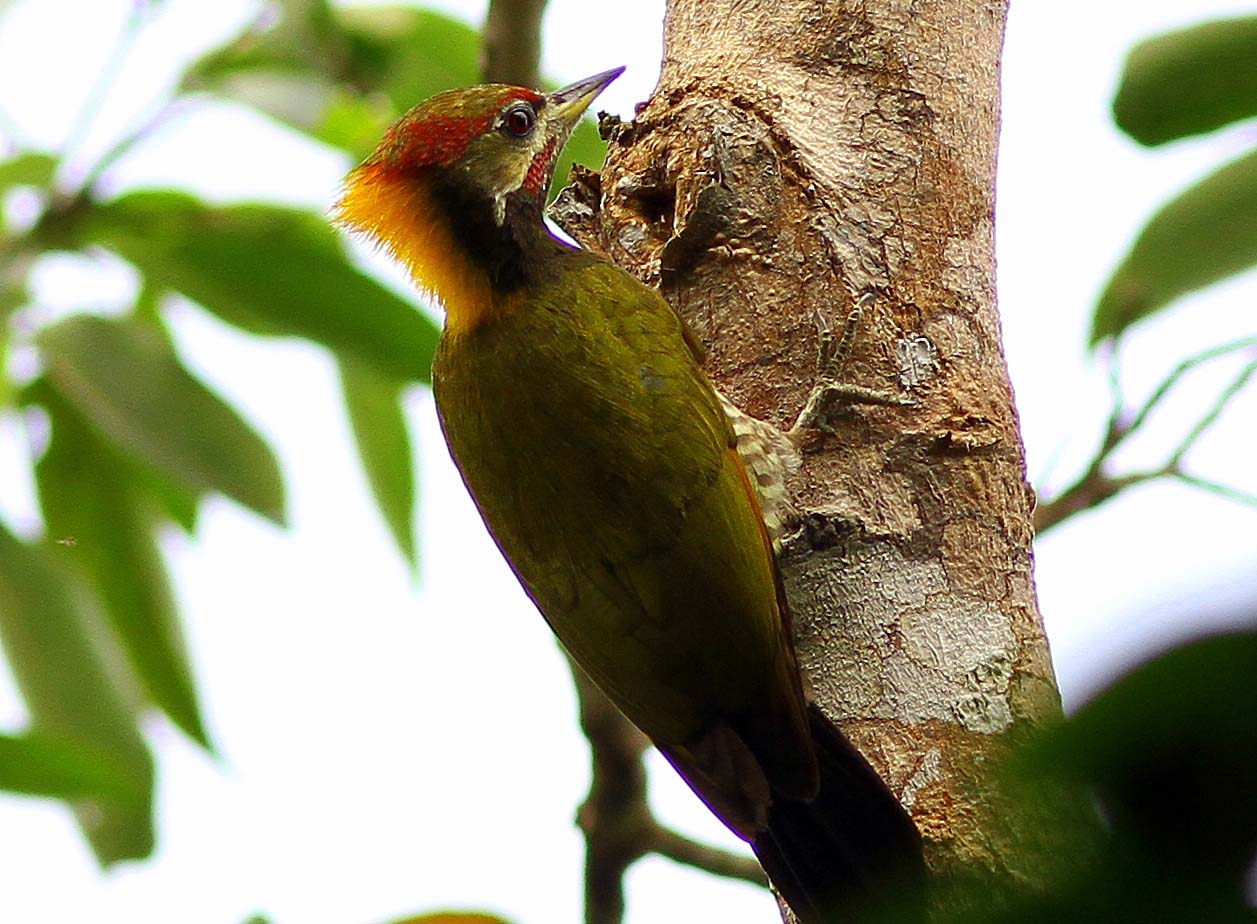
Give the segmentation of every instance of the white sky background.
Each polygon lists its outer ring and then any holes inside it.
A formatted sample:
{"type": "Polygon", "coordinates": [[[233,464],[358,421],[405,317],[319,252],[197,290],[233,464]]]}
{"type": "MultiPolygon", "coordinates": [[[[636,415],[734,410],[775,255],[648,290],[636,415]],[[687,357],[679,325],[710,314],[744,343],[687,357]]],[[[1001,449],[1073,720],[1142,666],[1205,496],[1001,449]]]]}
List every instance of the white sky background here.
{"type": "MultiPolygon", "coordinates": [[[[0,920],[25,924],[237,924],[258,911],[280,924],[365,924],[450,905],[495,910],[522,924],[579,921],[583,849],[571,820],[587,784],[587,758],[566,670],[547,631],[494,551],[447,458],[426,393],[413,393],[410,418],[419,441],[423,574],[410,577],[378,520],[353,454],[331,361],[303,342],[252,341],[190,305],[176,311],[178,342],[190,366],[242,410],[278,451],[290,491],[291,531],[281,531],[222,500],[207,504],[197,539],[169,535],[168,551],[218,760],[207,758],[163,721],[146,727],[159,759],[159,850],[153,860],[100,874],[68,814],[51,803],[0,796],[0,920]]],[[[1007,35],[998,218],[1001,310],[1033,480],[1047,495],[1067,482],[1092,449],[1106,410],[1104,376],[1086,359],[1085,333],[1090,307],[1105,278],[1155,204],[1254,141],[1253,125],[1149,154],[1112,130],[1107,108],[1123,54],[1140,37],[1217,14],[1253,12],[1255,4],[1218,0],[1094,3],[1013,3],[1007,35]]],[[[1038,587],[1064,695],[1075,704],[1130,657],[1199,629],[1201,607],[1257,597],[1256,512],[1185,487],[1144,487],[1047,535],[1037,546],[1038,587]]],[[[168,126],[108,176],[115,189],[178,183],[220,202],[265,196],[322,209],[349,164],[238,108],[214,104],[168,126]]],[[[125,16],[126,2],[27,0],[0,6],[0,106],[34,145],[59,148],[125,16]]],[[[551,0],[545,26],[545,72],[559,81],[629,64],[599,104],[627,118],[654,85],[660,51],[661,0],[624,5],[551,0]],[[614,50],[589,37],[606,29],[614,50]]],[[[177,61],[229,35],[255,8],[245,0],[215,3],[171,0],[137,43],[77,161],[83,164],[169,84],[177,61]]],[[[1257,280],[1251,273],[1144,326],[1125,347],[1128,388],[1144,395],[1179,356],[1252,332],[1257,280]]],[[[766,893],[653,860],[639,864],[630,876],[628,924],[680,919],[756,924],[776,919],[766,893]]],[[[37,293],[55,311],[125,305],[133,283],[124,271],[62,258],[43,268],[37,293]]],[[[1252,490],[1256,399],[1249,393],[1189,457],[1196,472],[1252,490]]],[[[1233,369],[1196,377],[1157,428],[1122,456],[1133,467],[1156,464],[1233,369]]],[[[37,527],[20,427],[0,420],[0,515],[23,531],[37,527]]],[[[665,768],[654,767],[656,806],[666,820],[711,841],[732,841],[665,768]]],[[[0,673],[0,728],[20,728],[25,715],[10,678],[0,673]]],[[[433,3],[479,22],[482,2],[433,3]]]]}

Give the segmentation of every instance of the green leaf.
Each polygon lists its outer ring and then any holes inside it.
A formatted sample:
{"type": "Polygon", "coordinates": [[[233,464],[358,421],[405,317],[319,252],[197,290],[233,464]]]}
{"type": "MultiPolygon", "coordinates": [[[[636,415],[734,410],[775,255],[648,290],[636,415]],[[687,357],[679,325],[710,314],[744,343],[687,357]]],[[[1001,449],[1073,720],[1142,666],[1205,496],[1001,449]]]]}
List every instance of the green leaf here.
{"type": "Polygon", "coordinates": [[[63,560],[96,590],[131,665],[152,702],[194,740],[211,749],[200,712],[168,576],[155,541],[156,517],[148,495],[152,485],[140,477],[138,471],[100,438],[72,405],[47,382],[39,382],[28,390],[29,398],[43,405],[51,420],[51,444],[36,466],[36,481],[47,531],[64,546],[63,560]]]}
{"type": "Polygon", "coordinates": [[[45,732],[30,732],[19,736],[0,734],[0,789],[30,795],[72,800],[94,800],[125,805],[142,801],[144,793],[137,790],[136,781],[130,776],[126,763],[115,758],[113,754],[88,742],[45,732]]]}
{"type": "Polygon", "coordinates": [[[188,535],[194,534],[198,520],[200,499],[203,492],[183,485],[150,466],[136,460],[126,460],[132,463],[132,478],[142,493],[156,505],[168,520],[176,524],[188,535]]]}
{"type": "Polygon", "coordinates": [[[1162,207],[1141,231],[1131,249],[1109,281],[1095,310],[1091,340],[1092,346],[1115,335],[1185,294],[1205,287],[1257,264],[1257,149],[1218,170],[1162,207]]]}
{"type": "Polygon", "coordinates": [[[1069,774],[1099,785],[1115,830],[1155,849],[1162,862],[1188,870],[1204,865],[1239,882],[1251,861],[1257,826],[1257,726],[1257,631],[1211,637],[1185,645],[1131,671],[1085,707],[1030,755],[1036,766],[1056,774],[1069,774]]]}
{"type": "Polygon", "coordinates": [[[1235,121],[1257,115],[1257,16],[1205,23],[1142,41],[1129,54],[1113,105],[1114,117],[1119,127],[1144,145],[1155,145],[1186,136],[1208,132],[1235,121]]]}
{"type": "Polygon", "coordinates": [[[591,118],[583,118],[575,127],[557,162],[554,175],[555,179],[550,191],[550,199],[554,198],[567,183],[572,164],[579,164],[595,171],[601,169],[606,156],[607,144],[599,135],[596,123],[591,118]]]}
{"type": "Polygon", "coordinates": [[[306,211],[259,205],[212,208],[187,195],[167,192],[134,193],[93,210],[79,233],[80,243],[104,244],[134,264],[154,284],[181,292],[229,322],[254,333],[305,337],[320,342],[339,354],[355,358],[384,374],[406,381],[428,381],[438,332],[434,324],[413,306],[351,265],[338,236],[321,216],[306,211]]]}
{"type": "Polygon", "coordinates": [[[402,388],[394,381],[381,377],[372,370],[351,361],[342,360],[340,364],[342,388],[349,417],[364,470],[380,511],[404,556],[413,565],[417,563],[414,529],[415,497],[413,449],[402,410],[402,388]]]}
{"type": "Polygon", "coordinates": [[[108,632],[89,608],[81,607],[67,575],[54,564],[45,551],[23,544],[0,525],[0,641],[28,708],[34,730],[85,743],[107,753],[124,768],[135,797],[126,800],[89,798],[72,802],[76,815],[98,858],[104,864],[146,856],[153,848],[151,809],[153,770],[151,759],[136,729],[122,689],[110,674],[108,632]]]}
{"type": "Polygon", "coordinates": [[[29,186],[43,188],[51,188],[57,164],[56,159],[48,155],[31,152],[26,152],[6,161],[0,162],[0,194],[7,192],[11,188],[17,186],[29,186]]]}
{"type": "Polygon", "coordinates": [[[284,522],[284,492],[278,465],[266,443],[231,409],[185,370],[159,332],[139,322],[78,315],[45,329],[37,338],[48,376],[59,392],[88,420],[118,446],[190,488],[220,492],[280,524],[284,522]]]}
{"type": "Polygon", "coordinates": [[[477,82],[479,37],[474,27],[430,10],[403,7],[331,8],[325,4],[286,2],[280,24],[264,32],[250,32],[231,45],[197,62],[184,77],[185,89],[212,91],[252,106],[297,129],[361,157],[373,149],[386,127],[409,107],[436,92],[477,82]]]}
{"type": "Polygon", "coordinates": [[[438,92],[477,83],[479,79],[480,36],[478,30],[464,22],[432,11],[400,7],[348,7],[337,11],[337,17],[349,39],[352,50],[350,75],[356,84],[368,91],[381,90],[391,99],[399,114],[413,105],[438,92]]]}

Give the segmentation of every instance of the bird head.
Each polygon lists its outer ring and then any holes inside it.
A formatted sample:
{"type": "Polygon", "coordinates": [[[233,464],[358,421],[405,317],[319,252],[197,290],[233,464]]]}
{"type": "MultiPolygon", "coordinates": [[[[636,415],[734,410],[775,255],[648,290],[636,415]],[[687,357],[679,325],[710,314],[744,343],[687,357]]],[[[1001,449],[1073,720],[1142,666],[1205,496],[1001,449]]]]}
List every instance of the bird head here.
{"type": "Polygon", "coordinates": [[[333,208],[333,219],[389,251],[409,268],[417,284],[452,308],[455,302],[493,298],[477,260],[469,222],[485,223],[489,235],[506,224],[512,202],[535,212],[537,224],[558,155],[583,113],[599,93],[624,70],[619,67],[585,79],[548,94],[516,86],[493,84],[447,91],[418,104],[391,126],[373,153],[347,176],[341,197],[333,208]]]}

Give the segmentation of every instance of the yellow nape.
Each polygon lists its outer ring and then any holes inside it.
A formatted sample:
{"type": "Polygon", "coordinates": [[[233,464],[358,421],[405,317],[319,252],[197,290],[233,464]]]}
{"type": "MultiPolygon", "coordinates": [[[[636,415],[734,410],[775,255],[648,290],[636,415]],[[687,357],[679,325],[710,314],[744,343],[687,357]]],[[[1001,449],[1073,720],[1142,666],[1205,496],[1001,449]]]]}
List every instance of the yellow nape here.
{"type": "Polygon", "coordinates": [[[494,313],[495,299],[487,276],[454,240],[445,217],[439,214],[421,179],[396,174],[373,163],[366,163],[355,169],[346,179],[344,192],[332,209],[332,219],[352,232],[361,234],[406,266],[417,286],[445,307],[447,331],[454,335],[472,330],[494,313]]]}

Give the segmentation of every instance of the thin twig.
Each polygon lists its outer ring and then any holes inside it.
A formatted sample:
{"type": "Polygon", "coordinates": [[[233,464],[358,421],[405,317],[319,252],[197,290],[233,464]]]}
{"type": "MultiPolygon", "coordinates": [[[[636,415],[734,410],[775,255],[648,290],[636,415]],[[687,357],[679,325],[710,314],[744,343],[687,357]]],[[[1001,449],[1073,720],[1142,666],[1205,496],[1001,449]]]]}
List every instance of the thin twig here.
{"type": "Polygon", "coordinates": [[[1124,428],[1123,438],[1130,433],[1140,428],[1152,412],[1187,373],[1199,366],[1214,359],[1245,349],[1257,348],[1257,337],[1248,337],[1202,351],[1181,361],[1157,386],[1141,408],[1124,428]]]}
{"type": "Polygon", "coordinates": [[[157,104],[155,110],[133,130],[129,130],[96,161],[78,186],[80,196],[89,192],[103,174],[136,145],[172,119],[181,115],[199,101],[197,97],[184,96],[171,100],[165,100],[157,104]]]}
{"type": "Polygon", "coordinates": [[[1210,408],[1185,435],[1168,459],[1167,467],[1177,470],[1183,458],[1205,431],[1214,424],[1226,407],[1249,382],[1257,371],[1257,359],[1247,364],[1232,382],[1217,398],[1210,408]]]}
{"type": "Polygon", "coordinates": [[[1127,419],[1122,407],[1115,360],[1110,373],[1110,390],[1114,397],[1114,405],[1100,446],[1084,473],[1072,484],[1050,500],[1039,504],[1034,513],[1035,531],[1042,533],[1071,516],[1102,503],[1128,487],[1161,477],[1175,477],[1219,494],[1242,500],[1247,497],[1243,492],[1183,473],[1180,469],[1182,459],[1202,434],[1213,425],[1229,403],[1257,373],[1257,359],[1246,365],[1210,408],[1184,436],[1163,466],[1154,470],[1113,477],[1104,473],[1104,464],[1128,436],[1142,428],[1152,413],[1187,374],[1202,364],[1240,351],[1257,348],[1257,337],[1248,337],[1204,350],[1179,362],[1159,383],[1135,414],[1127,419]]]}
{"type": "Polygon", "coordinates": [[[72,122],[70,131],[60,159],[62,165],[68,164],[83,142],[90,128],[103,105],[112,86],[130,53],[144,23],[145,13],[145,3],[133,2],[127,19],[92,87],[72,122]]]}
{"type": "Polygon", "coordinates": [[[1257,495],[1182,471],[1174,471],[1170,475],[1186,484],[1248,506],[1257,507],[1257,495]]]}
{"type": "Polygon", "coordinates": [[[1173,474],[1161,468],[1118,476],[1109,476],[1098,470],[1091,471],[1053,499],[1037,506],[1033,515],[1034,528],[1037,534],[1041,534],[1072,516],[1097,506],[1130,487],[1173,474]]]}
{"type": "Polygon", "coordinates": [[[719,876],[736,879],[767,887],[768,881],[759,863],[752,858],[696,842],[660,825],[656,825],[650,833],[649,850],[659,855],[719,876]]]}
{"type": "Polygon", "coordinates": [[[1101,459],[1115,447],[1125,435],[1123,423],[1124,411],[1124,401],[1121,386],[1119,357],[1120,341],[1116,336],[1109,350],[1105,355],[1106,377],[1110,399],[1110,409],[1100,450],[1097,454],[1097,459],[1101,459]]]}

